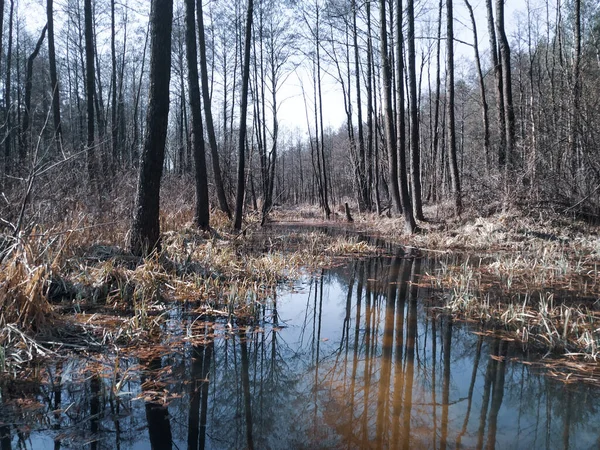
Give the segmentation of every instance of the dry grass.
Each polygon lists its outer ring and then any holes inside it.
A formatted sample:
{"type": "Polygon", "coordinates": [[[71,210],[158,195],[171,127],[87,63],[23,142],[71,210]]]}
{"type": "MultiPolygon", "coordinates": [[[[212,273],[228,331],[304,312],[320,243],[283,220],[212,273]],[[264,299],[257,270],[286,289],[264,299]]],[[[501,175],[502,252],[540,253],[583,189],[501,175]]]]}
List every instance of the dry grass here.
{"type": "Polygon", "coordinates": [[[218,211],[212,211],[210,232],[203,232],[193,227],[193,192],[188,184],[174,179],[164,190],[161,206],[162,251],[143,259],[132,256],[124,249],[127,238],[128,217],[123,206],[113,205],[101,216],[90,212],[83,206],[68,210],[60,224],[40,219],[38,224],[31,223],[18,239],[5,238],[0,265],[0,370],[16,370],[37,356],[51,354],[49,348],[65,348],[82,351],[128,346],[155,345],[164,338],[169,311],[190,303],[201,315],[220,317],[228,323],[251,320],[258,308],[281,282],[299,277],[304,272],[330,264],[335,256],[374,253],[375,249],[355,239],[336,238],[320,233],[263,233],[258,226],[258,215],[247,214],[243,234],[234,233],[227,217],[218,211]]]}
{"type": "Polygon", "coordinates": [[[443,266],[438,272],[427,277],[435,288],[442,293],[443,309],[460,319],[476,320],[508,333],[524,343],[532,343],[536,347],[562,355],[596,361],[599,356],[600,334],[600,313],[595,302],[566,302],[547,290],[535,290],[523,292],[513,288],[509,290],[490,289],[489,285],[485,285],[481,274],[467,262],[459,266],[443,266]]]}
{"type": "Polygon", "coordinates": [[[437,249],[448,248],[466,250],[471,256],[464,259],[462,263],[444,264],[428,277],[433,286],[444,291],[443,300],[444,308],[459,318],[479,320],[515,338],[555,354],[596,361],[600,342],[600,312],[597,302],[600,297],[600,280],[598,272],[598,238],[593,226],[576,222],[567,222],[557,217],[535,221],[530,218],[504,214],[485,219],[479,218],[472,223],[459,224],[446,238],[441,230],[430,236],[419,236],[414,239],[437,249]]]}
{"type": "MultiPolygon", "coordinates": [[[[554,353],[576,358],[595,361],[599,357],[600,333],[600,274],[600,227],[561,216],[548,211],[532,213],[513,209],[482,217],[477,210],[468,211],[459,219],[451,217],[449,205],[442,205],[426,208],[425,215],[432,221],[419,224],[421,231],[413,235],[405,235],[403,218],[390,218],[353,212],[355,223],[349,228],[382,237],[386,240],[430,251],[440,260],[439,268],[425,279],[440,293],[442,308],[458,318],[481,321],[511,337],[554,353]]],[[[280,220],[290,222],[298,220],[292,211],[281,210],[277,216],[280,220]]],[[[302,216],[310,216],[304,207],[302,216]]]]}
{"type": "Polygon", "coordinates": [[[13,324],[23,331],[35,331],[43,327],[51,318],[52,309],[47,298],[47,291],[48,283],[52,274],[52,265],[45,262],[43,254],[48,250],[39,239],[33,240],[25,240],[20,238],[14,240],[13,244],[6,249],[1,266],[0,277],[0,329],[13,324]]]}
{"type": "MultiPolygon", "coordinates": [[[[101,216],[83,205],[71,204],[59,224],[41,216],[35,226],[33,218],[18,239],[3,239],[0,273],[0,362],[23,361],[45,351],[40,342],[83,348],[159,341],[170,309],[188,302],[205,316],[218,316],[233,324],[236,320],[251,320],[259,306],[281,282],[299,277],[302,272],[329,265],[336,256],[375,255],[379,250],[355,238],[332,236],[325,233],[274,229],[264,233],[257,227],[259,216],[248,214],[243,234],[233,233],[226,215],[213,210],[209,234],[193,227],[193,192],[191,184],[175,178],[166,183],[161,204],[162,252],[142,260],[124,252],[129,222],[126,202],[105,202],[109,206],[101,216]],[[15,353],[17,347],[27,351],[15,353]]],[[[383,219],[353,212],[355,220],[352,230],[379,234],[391,241],[440,252],[463,251],[480,255],[461,264],[447,264],[432,278],[434,285],[449,290],[447,308],[455,314],[502,324],[525,341],[537,340],[556,350],[596,358],[598,346],[596,313],[588,304],[566,305],[558,301],[554,291],[584,293],[592,297],[600,295],[597,266],[600,255],[599,234],[586,224],[565,222],[559,217],[534,218],[514,212],[445,222],[421,224],[424,232],[411,236],[403,235],[401,219],[383,219]],[[539,298],[526,297],[524,292],[536,292],[539,298]]],[[[321,214],[314,208],[306,207],[294,212],[277,209],[271,218],[320,225],[321,214]]],[[[342,229],[350,226],[340,219],[336,225],[342,229]]],[[[430,211],[429,218],[443,215],[430,211]]]]}

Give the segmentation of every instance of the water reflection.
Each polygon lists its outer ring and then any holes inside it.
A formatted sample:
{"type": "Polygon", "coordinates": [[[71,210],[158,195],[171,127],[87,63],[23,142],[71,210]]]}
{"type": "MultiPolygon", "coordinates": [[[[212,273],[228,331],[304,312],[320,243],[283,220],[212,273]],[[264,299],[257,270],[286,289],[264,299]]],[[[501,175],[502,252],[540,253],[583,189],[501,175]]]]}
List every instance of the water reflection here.
{"type": "MultiPolygon", "coordinates": [[[[188,450],[204,450],[206,447],[206,435],[208,398],[209,378],[210,368],[212,359],[213,341],[210,341],[204,344],[193,346],[191,354],[192,358],[190,377],[190,395],[188,422],[188,437],[187,446],[188,450]]],[[[206,334],[210,334],[213,330],[209,329],[206,334]]]]}
{"type": "Polygon", "coordinates": [[[244,326],[235,334],[214,323],[196,324],[195,335],[222,335],[215,339],[196,340],[142,359],[122,358],[118,372],[110,364],[86,370],[87,361],[76,359],[50,369],[52,383],[47,383],[37,397],[43,405],[35,416],[15,407],[9,415],[10,395],[3,391],[0,419],[0,442],[2,450],[12,448],[153,448],[157,449],[254,448],[442,448],[595,448],[600,441],[597,388],[560,384],[513,360],[519,351],[503,340],[485,338],[448,317],[431,315],[424,305],[431,292],[419,285],[420,273],[433,271],[435,262],[400,253],[394,257],[357,261],[305,278],[293,291],[283,290],[263,309],[261,326],[244,326]]]}
{"type": "Polygon", "coordinates": [[[142,363],[146,368],[142,373],[141,379],[142,383],[142,391],[151,391],[145,401],[145,411],[150,444],[152,449],[160,449],[171,450],[173,441],[171,427],[168,408],[164,404],[159,398],[152,398],[158,393],[156,389],[160,387],[155,381],[159,371],[162,367],[162,362],[161,358],[156,357],[142,363]]]}

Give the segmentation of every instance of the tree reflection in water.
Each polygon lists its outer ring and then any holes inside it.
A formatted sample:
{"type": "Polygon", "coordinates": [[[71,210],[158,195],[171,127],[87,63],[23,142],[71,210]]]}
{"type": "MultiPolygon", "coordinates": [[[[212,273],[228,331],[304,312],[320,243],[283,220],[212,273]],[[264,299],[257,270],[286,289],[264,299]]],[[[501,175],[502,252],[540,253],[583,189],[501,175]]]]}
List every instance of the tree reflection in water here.
{"type": "MultiPolygon", "coordinates": [[[[148,398],[145,402],[145,409],[151,448],[153,450],[160,450],[158,449],[171,450],[173,441],[168,408],[158,399],[155,401],[148,398]]],[[[154,373],[162,368],[161,358],[156,357],[142,363],[147,367],[147,373],[142,375],[142,388],[148,382],[152,385],[154,373]]]]}
{"type": "MultiPolygon", "coordinates": [[[[73,379],[73,373],[81,373],[86,361],[75,359],[64,367],[53,366],[59,377],[41,398],[54,399],[48,410],[62,409],[36,425],[23,413],[13,421],[0,421],[0,443],[3,449],[22,447],[41,448],[42,437],[52,436],[56,447],[71,447],[83,442],[92,448],[186,448],[193,450],[209,448],[394,448],[398,449],[419,448],[569,448],[597,446],[600,430],[598,389],[588,386],[565,386],[512,359],[520,355],[519,350],[507,342],[474,334],[472,329],[424,306],[431,292],[419,282],[421,273],[434,271],[436,262],[401,253],[392,258],[362,260],[324,270],[296,285],[294,290],[282,289],[272,301],[260,307],[258,320],[232,330],[208,321],[194,334],[206,337],[173,349],[170,354],[141,361],[142,372],[130,371],[124,396],[109,396],[111,377],[85,377],[83,390],[73,379]],[[173,394],[167,403],[152,400],[154,373],[161,368],[174,375],[157,386],[173,394]],[[25,423],[34,431],[25,440],[18,425],[25,423]]],[[[2,410],[12,395],[4,389],[2,410]]],[[[120,365],[131,368],[133,362],[124,359],[120,365]]]]}
{"type": "MultiPolygon", "coordinates": [[[[208,408],[208,398],[209,376],[212,358],[212,353],[214,344],[212,340],[208,340],[206,343],[192,346],[191,357],[192,359],[190,373],[191,378],[190,385],[190,394],[188,420],[188,439],[187,446],[188,450],[204,450],[206,447],[206,431],[208,408]]],[[[206,327],[206,333],[211,334],[213,330],[212,327],[206,327]]]]}

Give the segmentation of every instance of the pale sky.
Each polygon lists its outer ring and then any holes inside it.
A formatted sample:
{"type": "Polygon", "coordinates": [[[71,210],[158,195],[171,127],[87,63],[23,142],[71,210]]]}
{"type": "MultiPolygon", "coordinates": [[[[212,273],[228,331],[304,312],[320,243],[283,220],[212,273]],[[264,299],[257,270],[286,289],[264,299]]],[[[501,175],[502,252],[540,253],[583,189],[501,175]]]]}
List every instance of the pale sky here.
{"type": "MultiPolygon", "coordinates": [[[[301,69],[297,74],[289,76],[281,90],[278,97],[280,103],[279,114],[281,126],[290,129],[298,128],[302,130],[306,130],[306,117],[304,101],[300,85],[304,81],[306,96],[312,106],[312,82],[306,69],[301,69]]],[[[325,75],[323,79],[323,113],[325,126],[337,128],[343,125],[346,119],[343,102],[343,98],[339,86],[331,78],[325,75]]],[[[27,27],[32,30],[40,30],[45,23],[45,0],[18,0],[18,5],[27,27]]],[[[472,43],[471,23],[464,2],[455,0],[455,35],[457,39],[472,43]]],[[[505,16],[507,31],[512,44],[511,36],[517,31],[518,15],[523,19],[526,1],[520,0],[505,0],[505,16]]],[[[481,55],[485,55],[488,47],[487,22],[484,0],[470,0],[476,15],[481,55]]],[[[468,67],[473,59],[473,48],[457,42],[455,46],[456,57],[457,61],[463,61],[463,66],[468,67]]],[[[55,9],[59,11],[63,6],[60,0],[55,5],[55,9]]],[[[313,119],[315,113],[309,112],[309,119],[313,119]]],[[[419,34],[419,18],[417,18],[417,34],[419,34]]],[[[442,24],[442,34],[445,34],[445,24],[442,24]]],[[[56,28],[59,33],[61,25],[57,23],[56,28]]],[[[427,7],[434,2],[426,2],[427,7]]],[[[445,45],[442,42],[442,53],[445,45]]],[[[38,33],[33,31],[34,36],[38,33]]],[[[417,11],[419,2],[417,0],[417,11]]],[[[536,0],[531,1],[536,4],[536,0]]]]}
{"type": "MultiPolygon", "coordinates": [[[[300,76],[304,79],[306,93],[312,105],[312,82],[304,70],[302,74],[290,77],[288,84],[281,90],[281,105],[279,111],[281,124],[289,128],[295,128],[306,129],[306,119],[304,103],[300,86],[300,76]]],[[[325,127],[338,128],[345,124],[346,116],[341,89],[337,83],[332,82],[331,78],[324,76],[324,87],[323,114],[325,127]]],[[[471,43],[473,42],[471,22],[467,9],[462,1],[455,0],[454,18],[455,18],[454,32],[457,39],[471,43]]],[[[477,26],[480,53],[483,57],[488,49],[487,16],[484,0],[471,0],[471,4],[474,10],[477,26]]],[[[512,42],[511,36],[517,31],[518,15],[524,15],[526,0],[505,0],[505,24],[509,38],[509,42],[512,42]]],[[[455,59],[470,64],[474,61],[473,47],[456,42],[455,47],[455,59]]],[[[442,23],[442,37],[445,33],[445,24],[442,23]]],[[[442,42],[442,59],[444,53],[445,42],[442,42]]],[[[419,32],[419,23],[416,23],[417,35],[419,32]]],[[[309,111],[311,120],[315,114],[309,111]]],[[[426,81],[426,74],[424,74],[424,84],[426,81]]],[[[417,68],[421,63],[417,61],[417,68]]]]}

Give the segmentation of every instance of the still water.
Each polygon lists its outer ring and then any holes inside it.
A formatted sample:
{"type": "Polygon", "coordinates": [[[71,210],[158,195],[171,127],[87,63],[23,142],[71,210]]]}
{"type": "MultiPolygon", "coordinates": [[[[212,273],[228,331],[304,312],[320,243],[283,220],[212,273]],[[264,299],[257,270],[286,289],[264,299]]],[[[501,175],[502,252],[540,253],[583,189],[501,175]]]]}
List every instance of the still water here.
{"type": "Polygon", "coordinates": [[[232,329],[220,321],[203,322],[179,310],[166,325],[174,338],[145,357],[121,355],[78,357],[48,367],[43,385],[4,388],[0,411],[0,449],[52,449],[71,448],[104,449],[213,449],[438,448],[520,449],[597,448],[600,444],[600,391],[592,386],[561,383],[520,361],[524,351],[516,345],[474,333],[477,328],[458,323],[427,308],[432,292],[419,280],[421,274],[435,270],[433,261],[401,253],[394,256],[351,261],[306,277],[292,286],[282,286],[269,304],[260,308],[260,321],[232,329]]]}

